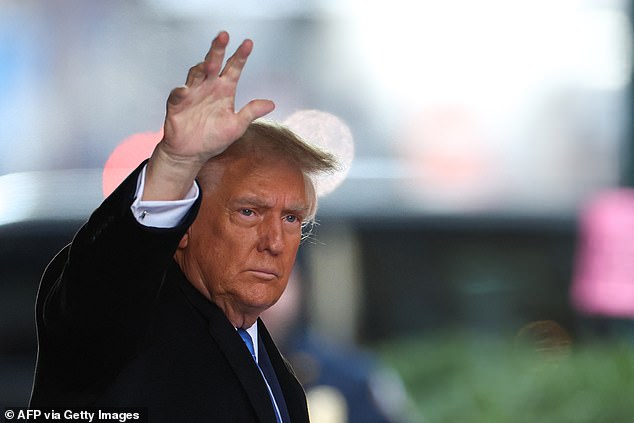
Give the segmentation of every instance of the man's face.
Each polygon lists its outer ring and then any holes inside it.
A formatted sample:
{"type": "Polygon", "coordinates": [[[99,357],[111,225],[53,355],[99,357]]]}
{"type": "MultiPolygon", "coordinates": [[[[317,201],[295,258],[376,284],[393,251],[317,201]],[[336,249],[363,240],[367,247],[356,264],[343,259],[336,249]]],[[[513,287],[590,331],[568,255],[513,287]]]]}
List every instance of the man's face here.
{"type": "Polygon", "coordinates": [[[247,158],[239,158],[222,165],[224,170],[219,173],[219,182],[213,187],[204,187],[201,208],[177,255],[177,259],[188,278],[201,292],[217,304],[236,325],[241,324],[235,314],[248,314],[256,316],[276,302],[285,289],[301,239],[301,227],[308,208],[303,175],[297,166],[284,161],[272,159],[259,161],[247,158]]]}

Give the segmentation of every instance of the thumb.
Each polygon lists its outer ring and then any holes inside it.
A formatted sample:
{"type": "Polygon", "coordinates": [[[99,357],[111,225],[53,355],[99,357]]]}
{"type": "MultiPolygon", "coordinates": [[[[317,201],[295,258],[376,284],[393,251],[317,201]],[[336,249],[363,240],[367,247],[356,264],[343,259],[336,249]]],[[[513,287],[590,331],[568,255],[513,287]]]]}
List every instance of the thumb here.
{"type": "Polygon", "coordinates": [[[264,99],[254,99],[244,106],[238,113],[238,117],[246,126],[253,121],[270,113],[275,109],[275,105],[273,101],[264,99]]]}
{"type": "Polygon", "coordinates": [[[187,92],[188,88],[187,86],[181,86],[176,88],[175,88],[171,91],[169,97],[168,95],[167,103],[168,105],[175,106],[181,103],[185,97],[187,92]]]}

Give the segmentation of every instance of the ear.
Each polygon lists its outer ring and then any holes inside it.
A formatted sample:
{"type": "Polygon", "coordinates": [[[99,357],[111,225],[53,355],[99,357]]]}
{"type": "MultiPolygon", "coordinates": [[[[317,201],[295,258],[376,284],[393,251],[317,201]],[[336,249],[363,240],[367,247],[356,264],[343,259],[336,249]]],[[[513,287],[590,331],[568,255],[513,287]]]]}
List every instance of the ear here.
{"type": "Polygon", "coordinates": [[[191,228],[188,228],[187,232],[185,233],[179,242],[178,247],[179,249],[183,249],[187,248],[188,245],[191,228]]]}

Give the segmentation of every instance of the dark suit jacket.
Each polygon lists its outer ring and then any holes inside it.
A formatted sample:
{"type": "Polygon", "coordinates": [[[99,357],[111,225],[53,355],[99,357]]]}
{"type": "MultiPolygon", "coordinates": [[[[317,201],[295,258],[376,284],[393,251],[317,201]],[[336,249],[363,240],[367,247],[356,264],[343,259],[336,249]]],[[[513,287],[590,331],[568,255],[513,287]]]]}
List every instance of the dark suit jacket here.
{"type": "MultiPolygon", "coordinates": [[[[274,412],[265,383],[241,338],[220,309],[201,294],[190,284],[172,258],[180,239],[195,217],[200,201],[196,204],[178,227],[167,229],[146,228],[137,223],[129,208],[136,188],[138,168],[92,215],[69,246],[62,250],[48,266],[42,279],[37,301],[38,358],[31,402],[31,407],[110,406],[148,407],[149,422],[275,422],[274,412]]],[[[258,320],[261,345],[265,348],[278,379],[292,422],[308,422],[305,394],[285,359],[281,356],[263,323],[258,320]]]]}

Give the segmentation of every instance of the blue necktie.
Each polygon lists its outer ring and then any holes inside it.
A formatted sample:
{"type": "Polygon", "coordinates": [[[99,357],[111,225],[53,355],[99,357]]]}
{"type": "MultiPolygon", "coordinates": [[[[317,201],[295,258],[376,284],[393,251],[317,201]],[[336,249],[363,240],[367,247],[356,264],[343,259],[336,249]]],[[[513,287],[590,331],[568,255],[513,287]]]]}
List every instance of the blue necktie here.
{"type": "Polygon", "coordinates": [[[278,406],[269,384],[257,361],[255,353],[253,341],[251,337],[248,332],[244,329],[238,327],[237,331],[249,350],[257,366],[260,373],[266,384],[268,391],[270,397],[274,408],[277,423],[282,423],[282,420],[278,406]]]}

